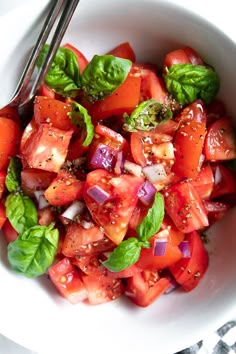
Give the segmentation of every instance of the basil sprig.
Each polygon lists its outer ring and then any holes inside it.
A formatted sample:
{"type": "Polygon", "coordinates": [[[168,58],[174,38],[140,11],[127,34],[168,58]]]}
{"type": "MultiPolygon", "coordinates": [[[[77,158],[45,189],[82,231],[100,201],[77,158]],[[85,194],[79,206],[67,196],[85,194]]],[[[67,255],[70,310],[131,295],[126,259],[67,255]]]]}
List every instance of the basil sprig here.
{"type": "Polygon", "coordinates": [[[167,90],[180,104],[186,105],[191,103],[200,98],[204,103],[208,104],[213,100],[217,93],[219,89],[220,85],[220,81],[218,76],[215,70],[211,67],[200,65],[194,65],[189,63],[187,64],[176,64],[172,65],[169,69],[165,68],[166,71],[164,75],[164,79],[167,90]]]}
{"type": "Polygon", "coordinates": [[[22,234],[19,235],[17,239],[8,244],[8,259],[11,265],[12,269],[19,273],[21,273],[30,278],[39,276],[45,273],[52,263],[54,259],[57,249],[59,234],[58,230],[53,228],[55,224],[51,224],[48,226],[44,226],[36,225],[30,228],[25,230],[22,234]]]}
{"type": "MultiPolygon", "coordinates": [[[[50,87],[57,93],[64,96],[73,97],[77,97],[80,87],[80,76],[79,67],[76,55],[70,49],[66,48],[60,47],[57,52],[54,58],[45,78],[46,84],[50,87]]],[[[40,67],[42,63],[48,52],[49,47],[46,43],[43,48],[38,59],[37,66],[40,67]]]]}
{"type": "Polygon", "coordinates": [[[172,112],[168,107],[154,99],[150,99],[142,102],[134,109],[130,116],[126,115],[124,116],[125,122],[123,126],[124,130],[134,132],[139,130],[144,131],[148,131],[155,128],[160,124],[172,118],[172,112]]]}
{"type": "Polygon", "coordinates": [[[34,277],[43,274],[53,262],[57,250],[59,235],[58,229],[53,229],[54,224],[47,226],[49,227],[38,225],[38,215],[36,207],[32,199],[25,195],[21,189],[21,171],[22,167],[19,159],[14,157],[10,160],[5,183],[8,190],[10,192],[6,199],[5,205],[6,207],[6,214],[10,223],[19,234],[17,238],[8,245],[8,259],[11,266],[14,270],[23,274],[29,277],[34,277]]]}
{"type": "Polygon", "coordinates": [[[123,83],[127,76],[131,68],[132,64],[131,60],[115,57],[111,55],[95,55],[90,62],[86,67],[83,72],[81,79],[82,88],[85,96],[92,103],[98,100],[104,99],[105,97],[110,95],[123,83]]]}
{"type": "Polygon", "coordinates": [[[86,131],[87,135],[82,145],[84,146],[88,146],[91,142],[94,136],[94,127],[92,123],[91,117],[88,113],[87,109],[78,103],[74,101],[71,105],[70,117],[72,124],[84,128],[86,131]]]}
{"type": "Polygon", "coordinates": [[[161,225],[164,217],[164,201],[162,196],[158,191],[155,195],[154,201],[152,206],[149,210],[146,216],[137,228],[138,237],[131,237],[126,240],[122,241],[114,250],[109,256],[107,260],[102,263],[108,269],[113,272],[118,272],[123,270],[127,268],[138,261],[140,254],[142,248],[151,248],[149,241],[148,243],[149,238],[159,231],[161,225]]]}
{"type": "MultiPolygon", "coordinates": [[[[77,58],[73,51],[67,48],[60,47],[55,56],[45,78],[45,83],[57,93],[66,97],[75,97],[82,91],[86,99],[90,102],[94,103],[95,101],[103,99],[114,92],[125,80],[131,68],[132,64],[131,60],[116,57],[111,55],[95,55],[81,74],[77,58]]],[[[45,45],[40,54],[37,64],[39,68],[42,64],[44,59],[48,52],[49,46],[45,45]]]]}

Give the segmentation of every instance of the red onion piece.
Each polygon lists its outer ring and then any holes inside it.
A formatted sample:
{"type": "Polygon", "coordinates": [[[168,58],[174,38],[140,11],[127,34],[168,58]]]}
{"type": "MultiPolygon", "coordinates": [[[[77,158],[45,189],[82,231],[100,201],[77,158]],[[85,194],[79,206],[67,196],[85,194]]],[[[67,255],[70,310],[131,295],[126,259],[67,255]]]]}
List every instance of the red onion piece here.
{"type": "Polygon", "coordinates": [[[75,216],[82,213],[84,211],[85,207],[85,203],[84,203],[81,201],[75,201],[70,204],[70,205],[62,214],[62,216],[70,220],[74,220],[75,216]]]}
{"type": "Polygon", "coordinates": [[[169,281],[170,279],[170,285],[168,289],[166,290],[164,294],[168,294],[172,292],[178,288],[179,286],[179,285],[175,279],[175,278],[170,276],[169,281]]]}
{"type": "Polygon", "coordinates": [[[151,166],[146,166],[143,168],[143,172],[145,176],[150,182],[154,184],[162,181],[166,179],[167,177],[167,175],[163,164],[159,163],[160,164],[149,165],[151,166]]]}
{"type": "Polygon", "coordinates": [[[146,180],[140,189],[139,188],[138,196],[140,200],[144,205],[148,206],[152,204],[154,200],[155,192],[156,194],[156,188],[153,186],[154,185],[147,180],[146,180]]]}
{"type": "Polygon", "coordinates": [[[104,144],[99,144],[96,148],[93,153],[90,157],[88,162],[90,167],[91,168],[95,169],[97,168],[101,168],[105,169],[109,171],[113,170],[115,163],[115,154],[113,149],[108,146],[104,144]]]}
{"type": "Polygon", "coordinates": [[[99,204],[103,204],[104,202],[110,198],[110,194],[108,193],[99,186],[97,185],[95,185],[87,191],[87,194],[99,204]]]}
{"type": "Polygon", "coordinates": [[[34,191],[34,194],[36,199],[38,203],[38,207],[40,210],[48,206],[49,206],[49,204],[47,200],[44,195],[45,190],[37,190],[39,191],[34,191]]]}
{"type": "Polygon", "coordinates": [[[154,244],[154,256],[164,256],[166,251],[167,244],[167,240],[165,239],[155,239],[154,244]]]}
{"type": "Polygon", "coordinates": [[[182,254],[183,258],[190,258],[191,254],[191,251],[189,241],[185,240],[181,242],[178,246],[182,254]]]}
{"type": "Polygon", "coordinates": [[[136,175],[134,176],[140,177],[142,174],[142,167],[139,165],[130,161],[126,160],[124,162],[124,169],[131,174],[136,175]]]}

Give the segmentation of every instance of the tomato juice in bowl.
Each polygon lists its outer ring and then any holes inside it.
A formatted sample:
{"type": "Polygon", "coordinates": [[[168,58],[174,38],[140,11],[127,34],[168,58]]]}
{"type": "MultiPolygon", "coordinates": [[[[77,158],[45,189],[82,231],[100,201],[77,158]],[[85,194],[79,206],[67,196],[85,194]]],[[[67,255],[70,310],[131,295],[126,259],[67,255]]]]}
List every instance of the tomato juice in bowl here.
{"type": "MultiPolygon", "coordinates": [[[[236,286],[234,280],[234,271],[235,265],[234,248],[235,210],[232,209],[221,222],[209,231],[209,241],[207,245],[210,257],[208,270],[197,288],[189,293],[177,291],[164,295],[146,309],[133,306],[129,301],[122,299],[95,307],[82,304],[71,305],[61,298],[47,278],[43,277],[36,280],[27,279],[12,272],[7,264],[5,243],[1,239],[1,272],[3,281],[6,285],[1,294],[1,311],[2,315],[1,332],[20,343],[39,352],[58,351],[67,347],[71,350],[79,346],[83,348],[90,343],[90,349],[98,351],[99,346],[105,353],[111,350],[115,352],[125,351],[170,353],[184,348],[200,339],[209,331],[215,329],[225,320],[235,313],[235,300],[236,286]],[[15,314],[14,325],[9,317],[9,311],[15,314]],[[9,303],[9,294],[14,294],[14,299],[9,303]],[[113,343],[118,334],[119,340],[114,347],[113,343]],[[106,333],[106,346],[101,338],[106,333]],[[137,341],[138,336],[143,337],[143,341],[137,341]],[[58,346],[58,337],[63,338],[58,346]],[[20,328],[24,326],[24,333],[20,328]]],[[[220,76],[220,91],[218,95],[226,105],[228,114],[234,116],[234,103],[232,86],[236,81],[233,60],[236,51],[234,43],[213,26],[177,5],[159,1],[126,1],[111,5],[106,1],[100,2],[99,8],[92,0],[86,3],[82,1],[63,40],[72,44],[77,48],[90,60],[94,54],[102,54],[107,52],[119,43],[129,40],[140,62],[162,63],[167,52],[186,46],[193,47],[205,61],[213,66],[220,76]]]]}

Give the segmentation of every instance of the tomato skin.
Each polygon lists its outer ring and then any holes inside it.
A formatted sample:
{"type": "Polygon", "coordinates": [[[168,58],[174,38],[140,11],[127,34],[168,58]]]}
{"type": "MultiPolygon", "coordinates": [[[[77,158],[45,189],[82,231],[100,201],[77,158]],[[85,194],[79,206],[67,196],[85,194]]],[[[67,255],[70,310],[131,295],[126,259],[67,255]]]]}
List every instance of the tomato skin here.
{"type": "Polygon", "coordinates": [[[42,169],[48,171],[55,172],[59,172],[60,169],[64,162],[66,157],[69,144],[73,131],[71,130],[66,131],[53,127],[46,123],[40,125],[37,130],[34,130],[24,144],[22,150],[22,156],[28,163],[29,167],[42,169]]]}
{"type": "Polygon", "coordinates": [[[140,77],[134,76],[130,73],[125,80],[111,95],[107,97],[103,100],[98,101],[93,105],[91,115],[94,123],[108,118],[112,116],[121,116],[125,113],[130,114],[133,110],[138,104],[140,95],[141,79],[140,77]]]}
{"type": "Polygon", "coordinates": [[[177,131],[174,139],[175,155],[175,162],[173,166],[172,171],[181,177],[190,178],[195,178],[198,174],[200,167],[201,155],[203,150],[205,133],[206,125],[206,114],[202,103],[199,99],[185,108],[181,113],[179,119],[179,127],[177,131]]]}
{"type": "Polygon", "coordinates": [[[129,42],[124,42],[120,44],[112,49],[106,54],[111,55],[118,57],[130,60],[133,62],[135,62],[135,58],[136,59],[134,51],[129,42]]]}
{"type": "Polygon", "coordinates": [[[13,241],[18,237],[18,233],[17,232],[13,227],[8,219],[4,222],[4,223],[2,227],[2,231],[3,235],[6,240],[7,243],[9,243],[13,241]]]}
{"type": "Polygon", "coordinates": [[[34,196],[34,192],[38,190],[45,190],[51,183],[56,176],[56,173],[42,170],[33,168],[26,168],[21,171],[21,187],[25,194],[29,196],[34,196]]]}
{"type": "Polygon", "coordinates": [[[229,116],[224,116],[211,124],[208,129],[205,140],[204,151],[205,156],[208,161],[228,160],[236,158],[236,140],[232,120],[229,116]]]}
{"type": "Polygon", "coordinates": [[[14,121],[12,119],[0,117],[0,170],[6,170],[8,166],[10,159],[10,157],[15,156],[18,152],[21,136],[22,133],[19,125],[14,121]]]}
{"type": "Polygon", "coordinates": [[[156,99],[157,101],[163,103],[163,104],[166,102],[167,94],[164,84],[161,78],[158,77],[154,72],[146,70],[142,77],[141,86],[141,101],[152,99],[156,99]]]}
{"type": "Polygon", "coordinates": [[[106,236],[112,240],[115,244],[119,244],[123,239],[127,231],[131,216],[138,200],[138,191],[144,181],[143,177],[138,177],[131,175],[124,175],[118,176],[101,169],[97,169],[87,174],[87,176],[84,191],[84,200],[95,222],[104,229],[106,236]],[[87,193],[93,186],[97,186],[105,191],[109,196],[108,200],[101,204],[99,204],[87,193]]]}
{"type": "Polygon", "coordinates": [[[222,202],[214,201],[204,201],[204,205],[207,212],[209,223],[209,225],[213,225],[214,223],[222,218],[230,208],[230,205],[226,203],[222,202]]]}
{"type": "Polygon", "coordinates": [[[66,257],[54,265],[49,268],[48,273],[51,280],[57,289],[61,294],[64,297],[72,304],[76,304],[83,301],[87,298],[88,294],[86,289],[82,281],[76,268],[72,263],[69,258],[66,257]]]}
{"type": "Polygon", "coordinates": [[[6,208],[4,203],[2,202],[0,202],[0,228],[1,230],[3,226],[7,219],[6,212],[6,208]]]}
{"type": "Polygon", "coordinates": [[[75,200],[79,200],[83,199],[83,195],[84,183],[83,181],[79,181],[75,176],[66,171],[62,170],[58,174],[45,191],[44,195],[49,203],[54,206],[60,206],[69,204],[75,200]]]}
{"type": "Polygon", "coordinates": [[[176,184],[164,191],[165,209],[167,213],[171,218],[178,229],[184,233],[187,233],[204,228],[209,225],[206,213],[203,203],[194,187],[187,181],[176,184]]]}
{"type": "Polygon", "coordinates": [[[125,289],[125,295],[133,302],[137,305],[141,307],[146,307],[150,305],[169,288],[170,284],[170,280],[164,277],[160,279],[157,272],[152,272],[146,271],[144,272],[140,272],[129,278],[127,278],[127,283],[125,289]]]}
{"type": "Polygon", "coordinates": [[[87,59],[82,52],[81,52],[76,48],[69,43],[66,43],[63,47],[71,50],[72,51],[73,51],[77,58],[80,71],[80,73],[81,75],[87,65],[88,64],[88,60],[87,59]]]}
{"type": "Polygon", "coordinates": [[[67,160],[71,161],[76,159],[80,157],[85,153],[86,153],[89,148],[89,146],[83,146],[83,144],[86,138],[87,134],[85,130],[77,127],[73,134],[69,144],[67,156],[67,160]]]}
{"type": "Polygon", "coordinates": [[[71,122],[68,114],[69,114],[71,108],[70,104],[60,101],[56,99],[50,98],[43,96],[36,96],[34,102],[34,115],[36,124],[39,125],[43,123],[51,123],[53,127],[60,128],[58,129],[66,130],[75,129],[74,125],[71,122]]]}
{"type": "Polygon", "coordinates": [[[20,125],[20,117],[17,109],[14,107],[10,105],[8,105],[0,109],[0,119],[3,118],[8,118],[13,120],[14,121],[19,125],[20,125]]]}
{"type": "Polygon", "coordinates": [[[183,258],[169,268],[172,274],[178,283],[181,284],[185,291],[190,291],[194,289],[198,284],[204,275],[208,267],[208,254],[204,246],[200,236],[197,231],[194,231],[189,234],[186,237],[190,245],[191,254],[190,258],[183,258]]]}
{"type": "Polygon", "coordinates": [[[179,64],[185,64],[190,63],[194,65],[203,65],[203,62],[201,58],[198,54],[193,48],[189,47],[186,47],[182,49],[178,49],[170,52],[165,56],[164,62],[164,66],[167,66],[168,68],[172,65],[179,64]]]}
{"type": "Polygon", "coordinates": [[[213,166],[214,180],[214,182],[212,191],[211,195],[211,199],[214,199],[225,195],[232,194],[236,192],[236,172],[232,171],[222,164],[217,164],[213,166]]]}

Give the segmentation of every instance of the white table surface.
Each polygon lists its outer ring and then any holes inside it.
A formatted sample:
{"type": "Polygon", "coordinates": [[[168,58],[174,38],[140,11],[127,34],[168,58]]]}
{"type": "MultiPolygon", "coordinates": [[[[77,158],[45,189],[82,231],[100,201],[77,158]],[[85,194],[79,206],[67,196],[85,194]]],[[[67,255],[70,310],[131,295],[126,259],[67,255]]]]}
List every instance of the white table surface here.
{"type": "MultiPolygon", "coordinates": [[[[223,29],[225,33],[230,35],[232,39],[236,40],[235,17],[234,19],[235,13],[233,10],[234,3],[229,0],[224,0],[223,5],[221,1],[217,2],[213,0],[178,0],[178,2],[182,4],[187,8],[193,9],[193,10],[207,18],[218,26],[223,29]],[[222,9],[224,12],[224,16],[222,16],[222,9]]],[[[0,334],[0,354],[45,354],[43,353],[37,353],[27,349],[10,340],[4,336],[0,334]]],[[[25,1],[21,0],[1,0],[1,10],[5,10],[7,12],[14,8],[14,2],[18,6],[25,1]]],[[[233,316],[235,319],[235,314],[233,316]]]]}

